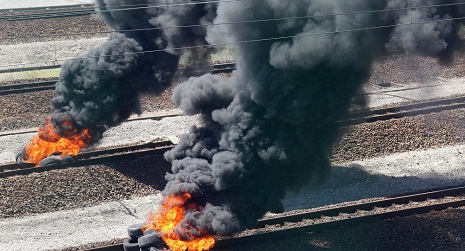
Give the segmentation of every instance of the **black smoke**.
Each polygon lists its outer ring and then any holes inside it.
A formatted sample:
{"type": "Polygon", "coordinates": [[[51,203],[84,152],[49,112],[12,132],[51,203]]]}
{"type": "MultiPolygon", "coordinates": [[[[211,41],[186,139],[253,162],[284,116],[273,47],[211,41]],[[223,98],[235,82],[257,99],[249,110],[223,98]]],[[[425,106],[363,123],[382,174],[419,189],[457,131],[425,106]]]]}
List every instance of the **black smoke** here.
{"type": "Polygon", "coordinates": [[[457,22],[439,20],[464,15],[463,9],[456,6],[392,10],[396,8],[414,7],[456,1],[445,1],[297,0],[290,1],[272,0],[246,0],[237,2],[223,2],[219,4],[214,22],[221,25],[210,26],[206,39],[210,44],[237,43],[236,70],[230,78],[209,75],[193,78],[175,88],[172,101],[188,114],[200,114],[204,125],[192,127],[175,148],[165,154],[165,158],[172,163],[172,173],[165,175],[168,182],[163,192],[165,196],[187,192],[193,195],[192,201],[204,206],[202,210],[188,210],[185,218],[176,231],[185,239],[205,234],[197,229],[205,230],[210,234],[226,235],[254,225],[267,212],[283,212],[282,201],[288,191],[298,191],[305,183],[323,181],[330,173],[330,158],[333,145],[339,137],[339,126],[336,122],[346,115],[354,95],[361,92],[362,83],[369,77],[371,64],[374,59],[395,49],[410,53],[420,53],[439,57],[453,46],[458,37],[457,22]],[[294,18],[264,22],[240,23],[245,20],[265,20],[299,16],[308,18],[294,18]],[[403,25],[410,16],[425,24],[403,25]]]}
{"type": "MultiPolygon", "coordinates": [[[[56,94],[52,101],[53,112],[51,121],[61,136],[66,137],[84,129],[89,129],[93,135],[93,143],[101,138],[104,131],[128,119],[131,114],[141,114],[141,110],[139,98],[140,93],[149,92],[158,95],[172,84],[173,77],[178,68],[180,58],[184,52],[179,47],[199,46],[191,50],[186,63],[196,63],[208,61],[208,55],[214,50],[205,46],[206,24],[211,23],[217,4],[192,4],[183,6],[163,7],[156,7],[170,4],[174,1],[137,0],[97,0],[95,4],[97,12],[109,26],[115,30],[104,43],[76,59],[65,62],[62,67],[59,81],[56,86],[56,94]]],[[[186,3],[194,3],[198,1],[182,1],[186,3]]]]}

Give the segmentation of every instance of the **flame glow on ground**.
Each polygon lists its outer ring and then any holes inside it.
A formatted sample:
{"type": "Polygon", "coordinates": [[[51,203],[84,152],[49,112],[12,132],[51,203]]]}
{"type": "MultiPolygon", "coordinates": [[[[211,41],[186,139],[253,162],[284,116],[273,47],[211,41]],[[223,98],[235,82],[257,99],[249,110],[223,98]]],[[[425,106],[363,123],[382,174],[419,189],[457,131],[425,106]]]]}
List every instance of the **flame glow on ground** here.
{"type": "MultiPolygon", "coordinates": [[[[78,154],[82,147],[84,147],[91,138],[90,132],[86,129],[79,132],[75,129],[72,132],[70,137],[66,138],[62,137],[54,131],[57,129],[52,125],[50,117],[48,118],[43,125],[40,126],[38,130],[38,134],[34,136],[25,148],[25,156],[23,156],[25,162],[34,164],[38,167],[38,163],[45,158],[55,153],[60,153],[63,155],[74,156],[78,154]]],[[[71,122],[67,126],[73,127],[72,126],[71,122]]]]}
{"type": "MultiPolygon", "coordinates": [[[[164,241],[172,251],[202,251],[211,249],[215,243],[214,237],[206,234],[204,237],[193,238],[192,240],[181,240],[180,236],[176,233],[175,228],[184,218],[184,213],[187,207],[186,202],[192,197],[188,192],[181,195],[171,195],[167,198],[164,199],[162,206],[153,214],[149,215],[149,219],[145,229],[152,229],[160,232],[161,236],[164,241]]],[[[204,232],[200,229],[196,229],[200,232],[204,232]]]]}

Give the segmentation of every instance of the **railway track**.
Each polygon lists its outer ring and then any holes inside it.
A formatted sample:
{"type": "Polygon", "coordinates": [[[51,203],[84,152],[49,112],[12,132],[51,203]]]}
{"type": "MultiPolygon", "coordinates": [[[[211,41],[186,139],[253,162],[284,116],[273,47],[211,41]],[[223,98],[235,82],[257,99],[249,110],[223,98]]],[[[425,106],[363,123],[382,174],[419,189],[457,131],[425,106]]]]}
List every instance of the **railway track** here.
{"type": "Polygon", "coordinates": [[[0,69],[0,73],[9,73],[22,72],[33,71],[44,70],[57,69],[61,68],[61,65],[57,64],[53,65],[39,66],[28,67],[9,69],[0,69]]]}
{"type": "Polygon", "coordinates": [[[58,6],[54,6],[38,7],[20,8],[8,9],[4,9],[0,10],[0,13],[7,12],[9,13],[14,12],[20,12],[39,11],[47,11],[56,9],[73,8],[93,8],[94,5],[92,4],[73,4],[75,5],[58,6]]]}
{"type": "MultiPolygon", "coordinates": [[[[41,19],[60,18],[91,15],[96,13],[92,5],[76,5],[72,6],[60,6],[62,7],[57,6],[37,8],[23,9],[18,9],[8,10],[11,12],[21,12],[21,14],[5,15],[0,15],[0,21],[19,21],[41,19]],[[75,9],[77,10],[55,11],[49,11],[55,9],[59,9],[57,8],[64,9],[75,9]],[[34,12],[32,13],[23,13],[25,12],[34,12]]],[[[5,11],[2,12],[5,13],[5,11]]]]}
{"type": "Polygon", "coordinates": [[[386,108],[376,109],[366,111],[354,112],[349,114],[349,118],[343,121],[340,121],[341,124],[347,125],[351,125],[363,123],[371,123],[377,121],[387,120],[392,119],[419,115],[422,114],[426,114],[462,108],[465,108],[465,96],[460,97],[447,98],[430,101],[420,102],[412,104],[395,106],[390,107],[386,108]]]}
{"type": "MultiPolygon", "coordinates": [[[[41,172],[56,169],[60,169],[74,166],[96,164],[102,163],[108,161],[115,161],[115,160],[148,155],[162,154],[167,150],[173,147],[177,142],[177,138],[173,137],[166,137],[169,139],[163,141],[146,143],[134,145],[101,150],[94,150],[81,152],[74,158],[74,162],[61,164],[49,165],[38,168],[33,167],[29,168],[21,168],[16,162],[0,165],[0,178],[10,177],[16,175],[23,175],[35,172],[41,172]]],[[[165,112],[147,116],[135,117],[130,119],[131,121],[144,120],[146,119],[159,120],[163,118],[178,116],[182,115],[180,112],[174,111],[172,112],[165,112]]],[[[27,133],[33,133],[37,131],[36,129],[30,129],[28,130],[24,130],[0,134],[0,137],[4,136],[27,133]]]]}
{"type": "MultiPolygon", "coordinates": [[[[55,165],[50,165],[39,168],[20,168],[17,163],[12,163],[4,165],[0,165],[0,178],[16,175],[27,174],[34,172],[39,172],[80,165],[85,165],[101,163],[105,161],[111,161],[120,158],[126,158],[129,156],[140,156],[146,154],[160,154],[173,146],[173,143],[164,142],[163,144],[170,147],[160,148],[149,150],[157,145],[145,144],[129,147],[117,148],[110,151],[97,151],[79,154],[75,159],[75,162],[55,165]],[[98,157],[106,154],[112,154],[112,156],[98,157]],[[132,153],[124,153],[128,151],[135,151],[132,153]],[[144,147],[149,149],[141,151],[144,147]]],[[[368,123],[380,120],[385,120],[428,113],[461,108],[465,108],[465,97],[456,97],[458,98],[445,99],[406,105],[392,107],[374,110],[367,112],[363,112],[353,113],[351,119],[339,122],[345,125],[349,124],[368,123]]],[[[130,118],[128,121],[146,120],[159,120],[163,118],[171,117],[182,116],[182,111],[170,111],[156,114],[130,118]]],[[[38,129],[28,129],[24,130],[11,131],[0,133],[0,137],[29,133],[35,133],[38,129]]]]}
{"type": "MultiPolygon", "coordinates": [[[[155,114],[138,116],[129,118],[127,121],[131,121],[150,120],[159,120],[165,118],[172,117],[181,116],[184,114],[180,111],[168,111],[164,112],[160,112],[155,114]]],[[[7,136],[17,135],[37,132],[37,128],[29,128],[31,129],[18,130],[10,131],[0,132],[0,137],[7,136]]]]}
{"type": "MultiPolygon", "coordinates": [[[[372,202],[355,204],[347,206],[343,206],[322,210],[315,210],[303,213],[291,214],[264,219],[259,221],[256,229],[248,230],[230,237],[224,237],[218,238],[217,242],[212,250],[221,250],[227,247],[240,246],[280,238],[284,238],[306,232],[315,232],[363,223],[412,215],[444,210],[448,208],[455,208],[465,206],[465,186],[451,188],[378,200],[372,202]]],[[[99,251],[108,250],[124,250],[122,244],[116,244],[87,250],[99,251]]]]}
{"type": "Polygon", "coordinates": [[[82,10],[80,11],[68,11],[56,12],[44,13],[30,14],[10,15],[0,16],[0,20],[3,21],[19,21],[30,20],[38,19],[59,18],[71,17],[80,16],[84,16],[93,14],[96,12],[93,10],[82,10]]]}
{"type": "Polygon", "coordinates": [[[0,86],[0,96],[2,95],[15,94],[27,92],[41,91],[48,90],[54,90],[57,80],[52,80],[50,81],[43,81],[31,83],[8,85],[0,86]]]}
{"type": "MultiPolygon", "coordinates": [[[[369,123],[382,120],[386,120],[405,117],[444,111],[462,108],[465,108],[465,96],[461,97],[449,98],[420,102],[413,104],[396,106],[385,108],[353,112],[349,114],[348,118],[339,122],[344,125],[350,125],[364,123],[369,123]]],[[[54,90],[57,80],[52,80],[50,81],[46,81],[31,83],[20,84],[0,86],[0,95],[14,94],[37,91],[50,90],[54,90]]],[[[203,72],[209,69],[212,74],[226,73],[230,73],[237,68],[235,68],[235,63],[225,63],[221,64],[217,64],[197,69],[189,68],[184,68],[183,74],[189,75],[189,73],[194,73],[198,71],[203,72]]],[[[155,119],[149,116],[141,119],[155,119]]]]}
{"type": "Polygon", "coordinates": [[[61,169],[78,166],[92,165],[132,158],[150,155],[160,155],[173,147],[175,143],[173,140],[166,139],[163,140],[128,146],[118,147],[107,149],[87,151],[82,152],[73,158],[73,162],[54,164],[38,167],[34,167],[22,168],[16,163],[5,164],[0,166],[0,178],[4,178],[19,175],[25,175],[33,173],[42,172],[58,169],[61,169]]]}
{"type": "MultiPolygon", "coordinates": [[[[95,14],[96,12],[93,4],[82,4],[78,5],[60,6],[55,6],[21,9],[16,9],[6,10],[0,11],[0,13],[11,12],[39,12],[37,13],[32,13],[9,15],[0,15],[0,21],[18,21],[39,19],[60,18],[80,16],[95,14]],[[55,9],[77,9],[70,11],[49,11],[55,9]]],[[[124,10],[124,9],[143,8],[147,8],[151,6],[150,4],[136,4],[132,5],[127,5],[119,7],[124,10]]]]}
{"type": "MultiPolygon", "coordinates": [[[[338,122],[344,125],[353,125],[363,123],[372,123],[372,122],[419,115],[456,109],[465,108],[465,96],[463,97],[450,98],[405,105],[395,106],[391,107],[351,113],[348,119],[338,122]]],[[[182,116],[182,111],[174,111],[161,114],[147,115],[128,119],[128,121],[145,120],[155,120],[167,117],[182,116]]],[[[37,129],[18,130],[14,131],[0,132],[0,137],[14,135],[37,132],[37,129]]],[[[34,88],[39,89],[44,88],[44,86],[36,83],[37,84],[34,88]]],[[[1,85],[0,87],[0,94],[1,92],[1,85]]]]}
{"type": "MultiPolygon", "coordinates": [[[[58,79],[54,79],[54,80],[20,84],[8,85],[0,86],[0,95],[17,94],[21,93],[48,90],[55,90],[55,85],[58,79]]],[[[211,74],[228,73],[232,72],[235,68],[235,63],[224,63],[222,64],[217,64],[205,67],[205,69],[212,69],[211,74]]],[[[195,73],[197,69],[189,68],[184,68],[184,74],[195,73]]],[[[48,65],[47,68],[51,68],[48,65]]]]}

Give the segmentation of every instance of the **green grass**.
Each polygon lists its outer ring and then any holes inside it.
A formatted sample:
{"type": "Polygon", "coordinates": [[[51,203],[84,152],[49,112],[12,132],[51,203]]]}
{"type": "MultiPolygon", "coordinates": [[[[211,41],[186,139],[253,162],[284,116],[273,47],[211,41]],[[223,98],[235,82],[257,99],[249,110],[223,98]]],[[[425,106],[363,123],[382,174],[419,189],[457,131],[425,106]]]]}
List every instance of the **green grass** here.
{"type": "Polygon", "coordinates": [[[58,77],[60,72],[60,67],[55,69],[36,70],[30,71],[26,71],[7,73],[1,73],[0,76],[0,81],[3,82],[15,80],[27,80],[31,79],[48,78],[56,78],[58,77]]]}
{"type": "MultiPolygon", "coordinates": [[[[234,61],[235,57],[235,50],[236,49],[229,47],[215,53],[211,55],[211,62],[214,64],[226,62],[230,62],[234,61]]],[[[189,52],[188,51],[181,57],[180,61],[180,65],[186,65],[186,59],[188,55],[189,52]]]]}
{"type": "MultiPolygon", "coordinates": [[[[60,71],[60,67],[55,69],[34,70],[30,71],[23,71],[7,73],[0,73],[0,82],[5,82],[15,80],[25,80],[45,78],[58,78],[60,71]]],[[[227,48],[212,55],[211,59],[212,63],[232,62],[234,59],[235,50],[232,48],[227,48]]],[[[180,61],[181,66],[185,61],[185,57],[182,57],[180,61]]]]}

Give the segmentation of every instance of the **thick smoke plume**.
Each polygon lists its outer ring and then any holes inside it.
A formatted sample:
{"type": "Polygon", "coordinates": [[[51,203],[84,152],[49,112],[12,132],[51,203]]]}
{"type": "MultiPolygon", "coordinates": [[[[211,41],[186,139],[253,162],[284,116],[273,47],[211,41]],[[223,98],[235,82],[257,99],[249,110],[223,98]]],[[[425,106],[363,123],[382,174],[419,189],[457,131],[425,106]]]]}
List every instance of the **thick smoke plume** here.
{"type": "MultiPolygon", "coordinates": [[[[171,85],[172,79],[178,67],[179,59],[183,51],[178,47],[205,45],[206,27],[201,25],[211,22],[216,8],[216,4],[195,4],[160,8],[155,6],[171,4],[171,1],[137,0],[96,0],[96,10],[109,26],[116,30],[102,45],[86,53],[82,58],[68,61],[63,64],[59,82],[56,87],[56,95],[52,101],[53,112],[51,121],[61,136],[66,137],[78,130],[89,129],[93,135],[94,142],[99,140],[105,130],[126,120],[132,113],[141,114],[141,109],[138,95],[143,92],[150,92],[157,96],[171,85]],[[187,25],[198,25],[191,27],[182,27],[187,25]]],[[[195,63],[205,58],[212,50],[199,48],[191,51],[187,60],[195,63]]],[[[196,1],[184,1],[191,3],[196,1]]]]}
{"type": "Polygon", "coordinates": [[[226,235],[253,225],[268,211],[283,212],[282,200],[290,190],[298,190],[307,182],[323,180],[330,172],[330,158],[333,145],[338,137],[339,127],[336,121],[343,119],[355,95],[369,76],[371,64],[375,58],[393,50],[439,56],[455,48],[457,37],[457,22],[438,20],[457,17],[465,13],[458,6],[419,8],[428,5],[453,3],[457,1],[438,1],[306,0],[283,1],[279,0],[246,0],[238,2],[221,2],[217,9],[216,24],[228,23],[209,27],[206,39],[210,44],[227,43],[237,43],[236,71],[228,78],[208,74],[188,81],[176,87],[173,96],[173,102],[188,114],[201,114],[205,125],[197,127],[193,126],[176,147],[165,154],[165,158],[172,163],[172,172],[166,176],[168,182],[163,195],[190,193],[193,201],[204,206],[202,210],[187,210],[186,217],[177,227],[178,234],[187,240],[204,234],[197,229],[202,229],[209,234],[226,235]],[[246,20],[262,20],[272,19],[276,21],[240,23],[246,20]],[[278,20],[290,17],[308,17],[278,20]],[[350,13],[343,15],[333,15],[337,13],[350,13]],[[370,29],[383,26],[387,28],[370,29]],[[256,41],[243,43],[239,41],[256,41]]]}
{"type": "MultiPolygon", "coordinates": [[[[437,5],[459,2],[454,0],[382,0],[378,1],[368,0],[248,0],[207,3],[202,1],[148,0],[96,0],[96,9],[106,22],[117,31],[105,43],[87,53],[83,58],[69,61],[64,64],[52,103],[54,111],[51,121],[63,137],[88,128],[94,136],[93,141],[100,139],[105,130],[122,122],[132,114],[141,112],[138,96],[141,92],[152,92],[155,96],[171,85],[172,78],[178,70],[179,58],[184,52],[180,47],[195,47],[200,45],[232,43],[237,45],[236,70],[230,78],[208,74],[191,79],[176,87],[173,96],[173,102],[189,115],[200,114],[203,119],[203,126],[193,126],[176,147],[164,155],[172,164],[172,172],[165,176],[168,182],[163,192],[164,196],[190,194],[188,203],[195,206],[187,207],[184,218],[175,230],[182,239],[189,239],[206,235],[226,235],[254,225],[267,211],[280,212],[284,209],[281,201],[290,190],[298,191],[306,182],[319,182],[329,175],[332,147],[339,135],[339,120],[343,119],[351,104],[353,96],[361,91],[362,84],[369,78],[372,60],[391,52],[419,53],[432,56],[445,57],[458,46],[458,21],[451,20],[465,15],[463,5],[441,7],[437,5]]],[[[213,50],[207,49],[189,50],[189,61],[194,64],[204,61],[213,50]]]]}

